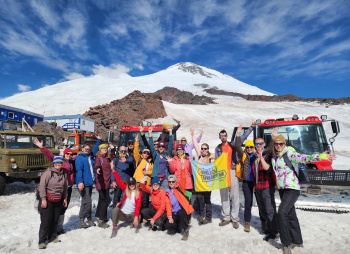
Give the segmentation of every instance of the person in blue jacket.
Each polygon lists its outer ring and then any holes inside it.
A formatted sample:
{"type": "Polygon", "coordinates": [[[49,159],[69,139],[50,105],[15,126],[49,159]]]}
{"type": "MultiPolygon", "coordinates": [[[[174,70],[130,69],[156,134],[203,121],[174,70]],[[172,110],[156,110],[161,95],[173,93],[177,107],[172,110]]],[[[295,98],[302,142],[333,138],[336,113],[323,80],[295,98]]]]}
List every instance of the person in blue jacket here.
{"type": "Polygon", "coordinates": [[[152,135],[152,131],[153,131],[152,127],[149,127],[149,143],[154,162],[153,170],[151,176],[153,179],[156,175],[158,177],[161,183],[161,185],[165,190],[167,187],[168,181],[167,179],[169,175],[169,164],[167,160],[167,157],[172,157],[172,152],[174,145],[172,131],[173,130],[169,127],[168,129],[169,133],[169,142],[167,150],[166,149],[166,145],[165,141],[161,140],[159,141],[158,146],[158,150],[155,149],[152,135]]]}
{"type": "MultiPolygon", "coordinates": [[[[127,154],[127,150],[125,146],[120,146],[116,157],[113,162],[113,167],[111,171],[116,170],[122,181],[126,182],[129,178],[133,176],[134,172],[134,158],[132,154],[128,155],[127,154]]],[[[112,207],[115,208],[119,202],[121,198],[123,192],[121,187],[117,184],[113,174],[111,174],[111,178],[112,186],[115,189],[114,194],[112,207]]]]}
{"type": "Polygon", "coordinates": [[[92,201],[91,197],[93,185],[95,180],[94,167],[95,162],[94,161],[94,157],[98,150],[99,146],[101,143],[102,134],[97,136],[97,141],[92,152],[90,144],[85,144],[82,149],[82,152],[77,156],[75,160],[76,172],[76,184],[81,196],[81,205],[79,215],[79,221],[78,228],[87,228],[91,226],[96,226],[92,219],[91,215],[92,207],[92,201]],[[87,218],[87,224],[83,221],[87,218]]]}

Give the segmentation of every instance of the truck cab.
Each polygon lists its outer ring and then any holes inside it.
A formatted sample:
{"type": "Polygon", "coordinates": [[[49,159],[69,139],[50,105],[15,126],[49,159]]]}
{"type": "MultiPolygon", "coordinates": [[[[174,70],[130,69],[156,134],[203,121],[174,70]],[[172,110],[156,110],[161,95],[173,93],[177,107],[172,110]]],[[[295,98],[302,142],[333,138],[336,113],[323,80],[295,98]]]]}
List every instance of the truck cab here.
{"type": "Polygon", "coordinates": [[[67,143],[67,148],[68,148],[72,149],[74,154],[78,154],[79,150],[80,151],[84,144],[89,144],[91,147],[92,150],[97,141],[95,134],[89,133],[81,132],[79,133],[73,133],[69,135],[67,143]]]}
{"type": "MultiPolygon", "coordinates": [[[[278,129],[278,135],[282,135],[284,136],[288,146],[294,147],[297,153],[306,154],[322,153],[330,150],[330,144],[333,150],[334,139],[340,131],[338,122],[334,120],[327,120],[326,116],[316,117],[318,116],[309,116],[304,119],[300,119],[296,114],[292,117],[273,119],[266,119],[263,123],[261,120],[257,120],[258,124],[253,133],[253,138],[262,137],[267,145],[269,143],[272,137],[271,133],[274,127],[278,129]],[[327,121],[331,121],[333,133],[335,133],[335,137],[331,137],[328,144],[323,125],[327,121]]],[[[311,168],[332,170],[332,161],[321,161],[308,165],[311,168]]],[[[233,134],[233,139],[236,132],[236,127],[233,134]]],[[[246,126],[244,129],[248,129],[246,126]]]]}
{"type": "Polygon", "coordinates": [[[58,155],[60,150],[55,149],[54,138],[53,134],[29,132],[9,131],[0,131],[0,195],[2,194],[5,188],[5,184],[15,181],[20,181],[25,183],[29,183],[33,180],[38,181],[41,174],[52,164],[41,152],[39,148],[33,143],[34,139],[37,138],[41,141],[43,141],[44,146],[48,148],[53,154],[58,155]]]}

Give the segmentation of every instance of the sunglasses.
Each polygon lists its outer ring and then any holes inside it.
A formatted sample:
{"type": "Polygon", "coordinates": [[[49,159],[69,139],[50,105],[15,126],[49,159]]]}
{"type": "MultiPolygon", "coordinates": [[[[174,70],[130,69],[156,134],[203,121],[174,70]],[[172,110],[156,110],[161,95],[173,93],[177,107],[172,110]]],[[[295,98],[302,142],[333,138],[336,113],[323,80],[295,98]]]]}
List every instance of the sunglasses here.
{"type": "Polygon", "coordinates": [[[201,150],[208,150],[208,148],[201,148],[201,150]]]}
{"type": "Polygon", "coordinates": [[[63,164],[63,162],[55,162],[52,164],[63,164]]]}
{"type": "Polygon", "coordinates": [[[159,148],[165,148],[165,146],[159,146],[159,148]]]}
{"type": "Polygon", "coordinates": [[[177,151],[183,151],[183,149],[182,148],[178,148],[177,151]]]}
{"type": "Polygon", "coordinates": [[[143,152],[143,154],[145,154],[149,155],[149,152],[145,151],[147,152],[143,152]]]}
{"type": "Polygon", "coordinates": [[[249,149],[253,149],[255,147],[251,146],[248,146],[245,148],[249,149]]]}
{"type": "Polygon", "coordinates": [[[188,141],[186,140],[181,140],[182,143],[183,141],[186,142],[188,141]]]}
{"type": "Polygon", "coordinates": [[[158,146],[158,144],[154,144],[154,146],[158,146]]]}
{"type": "Polygon", "coordinates": [[[226,135],[220,135],[220,138],[227,137],[227,133],[226,135]]]}
{"type": "Polygon", "coordinates": [[[101,147],[101,149],[108,149],[108,147],[106,145],[105,147],[101,147]]]}
{"type": "Polygon", "coordinates": [[[133,143],[128,143],[128,145],[133,145],[133,143]]]}
{"type": "Polygon", "coordinates": [[[175,181],[168,181],[168,183],[175,183],[175,181]]]}
{"type": "Polygon", "coordinates": [[[68,155],[72,156],[74,154],[72,153],[66,153],[66,155],[68,155]]]}
{"type": "Polygon", "coordinates": [[[126,150],[120,150],[121,153],[126,153],[126,150]]]}
{"type": "Polygon", "coordinates": [[[275,146],[284,146],[286,144],[282,143],[274,143],[275,146]]]}
{"type": "Polygon", "coordinates": [[[85,148],[85,151],[91,151],[91,149],[89,149],[85,148]]]}
{"type": "Polygon", "coordinates": [[[255,143],[255,146],[259,145],[263,145],[263,142],[259,142],[261,143],[255,143]]]}

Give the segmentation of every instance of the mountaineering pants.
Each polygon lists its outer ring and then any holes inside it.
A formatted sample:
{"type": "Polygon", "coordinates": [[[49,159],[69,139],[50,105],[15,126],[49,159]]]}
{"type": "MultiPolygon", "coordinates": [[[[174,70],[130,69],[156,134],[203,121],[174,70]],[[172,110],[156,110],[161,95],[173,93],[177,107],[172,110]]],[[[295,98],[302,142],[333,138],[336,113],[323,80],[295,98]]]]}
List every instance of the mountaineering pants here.
{"type": "Polygon", "coordinates": [[[259,214],[262,218],[263,220],[267,222],[267,225],[271,234],[277,234],[278,232],[278,216],[276,211],[275,194],[275,186],[271,186],[263,189],[256,189],[256,193],[255,191],[258,206],[259,210],[259,214]]]}
{"type": "Polygon", "coordinates": [[[228,220],[228,222],[231,218],[233,222],[238,222],[239,220],[239,216],[238,218],[240,204],[239,201],[239,182],[237,177],[236,176],[236,170],[231,169],[230,174],[231,172],[231,186],[226,188],[220,189],[221,203],[222,205],[221,212],[223,219],[224,220],[228,220]],[[231,213],[230,211],[230,199],[232,202],[231,213]]]}
{"type": "Polygon", "coordinates": [[[92,203],[91,194],[92,196],[92,190],[93,186],[85,186],[81,192],[79,189],[79,191],[81,198],[81,205],[79,215],[80,218],[84,218],[91,217],[92,203]]]}
{"type": "Polygon", "coordinates": [[[109,189],[102,189],[98,191],[99,193],[98,205],[97,205],[95,217],[99,218],[99,220],[103,221],[107,221],[107,210],[110,200],[109,189]]]}
{"type": "Polygon", "coordinates": [[[176,230],[180,233],[183,229],[187,229],[188,227],[188,216],[185,210],[182,207],[176,214],[172,213],[172,217],[174,221],[174,223],[170,223],[168,219],[166,220],[165,227],[168,230],[176,230]]]}
{"type": "Polygon", "coordinates": [[[280,238],[283,246],[289,246],[293,243],[298,244],[302,244],[303,242],[301,231],[299,223],[296,212],[295,206],[294,206],[300,194],[300,190],[288,189],[280,189],[279,191],[281,202],[279,206],[278,213],[278,226],[280,234],[280,238]]]}

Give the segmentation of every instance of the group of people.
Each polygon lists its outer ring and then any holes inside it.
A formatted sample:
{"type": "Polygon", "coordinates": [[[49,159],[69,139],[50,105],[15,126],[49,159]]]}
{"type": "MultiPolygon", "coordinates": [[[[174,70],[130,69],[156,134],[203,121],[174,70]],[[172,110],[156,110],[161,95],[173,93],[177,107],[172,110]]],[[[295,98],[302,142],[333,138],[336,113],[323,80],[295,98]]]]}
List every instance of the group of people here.
{"type": "Polygon", "coordinates": [[[141,138],[145,148],[141,151],[138,135],[125,146],[121,146],[116,149],[113,145],[101,144],[101,135],[97,136],[98,140],[92,152],[89,144],[84,145],[81,152],[74,159],[72,149],[65,149],[62,156],[55,156],[37,140],[33,141],[53,164],[41,177],[39,192],[39,209],[41,220],[39,235],[39,248],[46,248],[47,242],[59,242],[58,234],[63,233],[64,212],[69,204],[72,186],[75,182],[80,193],[81,203],[78,228],[87,228],[96,225],[92,218],[92,202],[91,195],[94,182],[99,195],[95,216],[98,227],[108,228],[107,212],[110,201],[109,189],[114,187],[113,208],[111,219],[113,224],[111,238],[116,237],[118,232],[118,222],[129,221],[131,227],[138,228],[144,220],[151,230],[159,230],[182,233],[182,240],[189,239],[189,225],[191,221],[191,215],[194,211],[193,205],[196,199],[198,206],[198,225],[204,225],[212,222],[211,191],[196,192],[193,181],[191,164],[192,150],[196,152],[199,164],[210,164],[223,153],[227,153],[227,175],[230,187],[220,189],[222,221],[218,225],[223,226],[231,223],[234,229],[239,229],[239,179],[243,180],[242,187],[244,198],[244,232],[250,232],[251,209],[254,193],[258,204],[262,230],[266,235],[263,240],[280,238],[283,246],[283,253],[290,253],[293,247],[303,247],[303,241],[300,228],[294,205],[300,194],[300,184],[298,178],[290,164],[285,161],[287,156],[292,165],[301,162],[315,162],[320,160],[335,159],[334,155],[326,154],[302,155],[286,145],[285,139],[275,128],[272,133],[273,138],[267,148],[264,139],[246,140],[257,124],[253,121],[252,126],[241,135],[243,128],[239,126],[235,139],[229,143],[226,130],[220,131],[219,136],[221,142],[215,149],[215,154],[210,153],[208,144],[204,143],[199,145],[203,132],[198,137],[194,136],[194,130],[190,129],[192,144],[188,143],[184,136],[176,146],[174,155],[174,143],[173,132],[179,128],[181,123],[173,129],[168,124],[164,124],[164,130],[158,140],[153,140],[152,127],[148,127],[149,139],[146,138],[143,128],[139,127],[141,138]],[[279,191],[281,202],[276,212],[275,189],[276,184],[279,191]],[[245,150],[241,149],[245,142],[245,150]]]}

